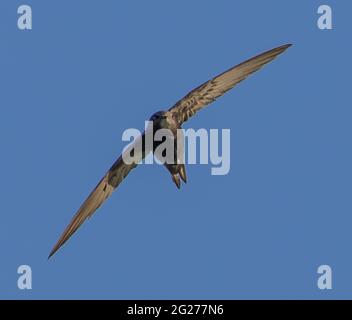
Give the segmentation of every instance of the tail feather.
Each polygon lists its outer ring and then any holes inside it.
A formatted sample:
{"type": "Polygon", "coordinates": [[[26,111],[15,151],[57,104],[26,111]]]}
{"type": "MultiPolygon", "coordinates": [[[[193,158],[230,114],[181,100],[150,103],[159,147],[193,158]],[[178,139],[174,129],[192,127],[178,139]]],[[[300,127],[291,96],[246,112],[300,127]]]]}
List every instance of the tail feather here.
{"type": "Polygon", "coordinates": [[[176,185],[179,190],[180,188],[180,184],[181,184],[180,180],[180,176],[177,174],[173,174],[172,177],[172,179],[176,185]]]}
{"type": "Polygon", "coordinates": [[[183,165],[182,163],[179,167],[179,174],[182,180],[186,183],[187,183],[187,177],[185,167],[184,163],[183,165]]]}

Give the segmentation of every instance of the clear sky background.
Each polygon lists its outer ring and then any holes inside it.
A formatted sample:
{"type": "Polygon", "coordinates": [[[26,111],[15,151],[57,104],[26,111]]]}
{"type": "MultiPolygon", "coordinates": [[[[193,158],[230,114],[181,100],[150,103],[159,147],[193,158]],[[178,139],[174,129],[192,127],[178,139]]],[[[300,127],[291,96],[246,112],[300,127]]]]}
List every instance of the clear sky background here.
{"type": "Polygon", "coordinates": [[[276,1],[272,0],[208,1],[134,1],[2,0],[0,4],[0,164],[0,298],[34,299],[39,298],[228,298],[352,298],[352,218],[351,79],[351,21],[352,5],[347,1],[276,1]],[[108,201],[51,260],[47,260],[48,253],[75,212],[126,144],[120,138],[126,128],[143,128],[144,122],[155,111],[168,108],[194,87],[251,56],[285,43],[295,44],[287,52],[186,123],[185,128],[231,128],[231,172],[225,176],[211,176],[211,165],[188,165],[187,170],[189,182],[178,191],[166,170],[158,165],[140,167],[134,170],[108,201]],[[17,27],[17,7],[25,3],[31,5],[33,12],[33,31],[20,31],[17,27]],[[317,29],[317,7],[322,4],[331,4],[333,11],[333,31],[317,29]],[[22,291],[17,288],[17,267],[23,264],[31,265],[33,274],[33,290],[22,291]],[[322,291],[317,288],[317,267],[323,264],[331,265],[333,273],[333,289],[322,291]]]}

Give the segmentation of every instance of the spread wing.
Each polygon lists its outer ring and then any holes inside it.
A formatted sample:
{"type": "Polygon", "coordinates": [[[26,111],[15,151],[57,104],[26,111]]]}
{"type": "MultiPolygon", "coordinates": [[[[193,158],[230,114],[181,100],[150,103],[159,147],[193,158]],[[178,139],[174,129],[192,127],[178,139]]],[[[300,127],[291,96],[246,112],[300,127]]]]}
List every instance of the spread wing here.
{"type": "Polygon", "coordinates": [[[286,50],[292,44],[287,44],[263,53],[248,60],[228,70],[203,84],[198,87],[189,93],[182,99],[175,104],[169,111],[172,112],[180,124],[186,121],[198,111],[215,100],[226,92],[231,89],[237,84],[247,78],[251,74],[258,70],[271,61],[286,50]]]}
{"type": "MultiPolygon", "coordinates": [[[[129,164],[125,162],[123,156],[120,156],[91,193],[81,206],[53,248],[49,255],[49,259],[72,235],[73,235],[86,219],[91,217],[94,213],[112,193],[119,185],[129,173],[132,169],[136,167],[138,162],[145,157],[146,153],[141,150],[143,152],[135,157],[140,156],[138,160],[129,164]]],[[[134,145],[132,145],[124,152],[130,152],[134,145]]],[[[145,135],[143,134],[140,139],[144,140],[145,135]]]]}

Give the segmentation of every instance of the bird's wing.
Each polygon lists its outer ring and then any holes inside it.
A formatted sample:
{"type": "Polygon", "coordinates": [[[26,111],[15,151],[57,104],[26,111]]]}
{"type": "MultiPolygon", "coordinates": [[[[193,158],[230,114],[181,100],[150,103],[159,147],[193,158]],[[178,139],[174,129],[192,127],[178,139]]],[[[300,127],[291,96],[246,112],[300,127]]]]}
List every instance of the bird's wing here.
{"type": "MultiPolygon", "coordinates": [[[[112,193],[119,185],[129,173],[134,168],[138,165],[134,162],[128,165],[124,160],[122,155],[121,155],[101,180],[95,188],[81,206],[53,248],[49,255],[49,258],[72,236],[86,219],[91,217],[94,213],[112,193]]],[[[146,155],[143,151],[139,160],[143,159],[146,155]]],[[[132,144],[129,149],[125,151],[128,152],[133,148],[132,144]]],[[[144,140],[144,133],[140,138],[144,140]]]]}
{"type": "Polygon", "coordinates": [[[210,80],[201,85],[189,93],[182,99],[175,104],[169,111],[172,112],[180,124],[186,121],[198,111],[215,100],[243,80],[248,76],[259,69],[285,51],[292,44],[287,44],[263,53],[248,60],[230,69],[210,80]]]}

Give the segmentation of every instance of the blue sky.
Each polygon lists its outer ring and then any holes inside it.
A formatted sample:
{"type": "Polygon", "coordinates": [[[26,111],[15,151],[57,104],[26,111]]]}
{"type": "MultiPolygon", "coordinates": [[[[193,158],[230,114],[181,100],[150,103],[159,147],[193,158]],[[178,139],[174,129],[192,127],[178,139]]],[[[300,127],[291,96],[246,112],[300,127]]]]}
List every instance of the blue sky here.
{"type": "Polygon", "coordinates": [[[1,214],[0,233],[0,298],[32,299],[41,298],[87,298],[92,299],[175,298],[256,298],[352,298],[351,211],[352,171],[350,82],[351,32],[350,14],[352,7],[347,1],[185,1],[67,1],[26,1],[33,9],[33,30],[20,32],[17,27],[17,8],[23,1],[4,0],[0,5],[0,85],[1,214]],[[47,254],[79,206],[126,145],[120,138],[126,128],[143,128],[144,122],[155,111],[168,108],[190,90],[219,73],[256,54],[284,43],[295,44],[286,53],[193,118],[185,128],[231,128],[231,172],[224,176],[211,176],[210,165],[189,165],[187,169],[189,182],[177,191],[165,169],[157,165],[137,168],[102,207],[50,261],[47,254]],[[330,4],[333,10],[333,30],[318,30],[316,9],[322,4],[330,4]],[[31,265],[33,275],[33,290],[17,289],[17,267],[23,264],[31,265]],[[317,286],[317,267],[324,264],[330,265],[333,273],[333,289],[321,291],[317,286]]]}

